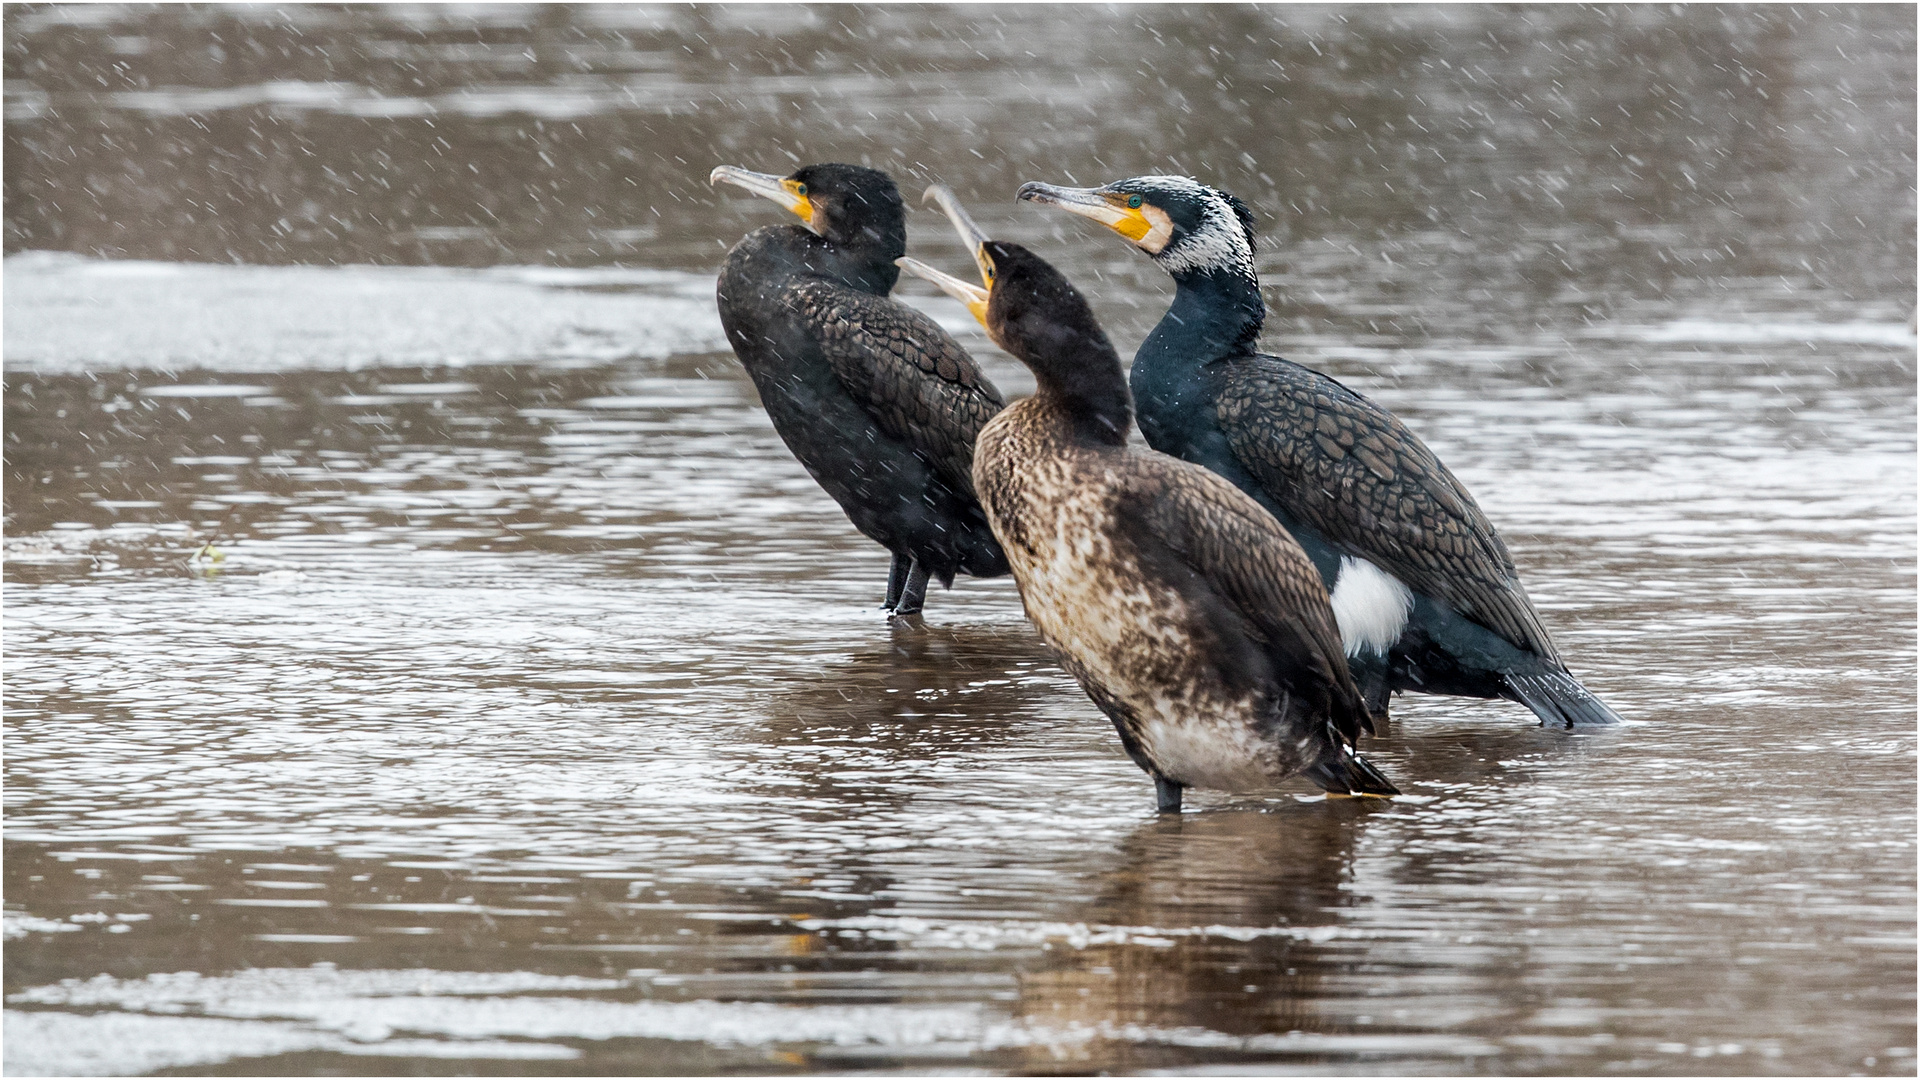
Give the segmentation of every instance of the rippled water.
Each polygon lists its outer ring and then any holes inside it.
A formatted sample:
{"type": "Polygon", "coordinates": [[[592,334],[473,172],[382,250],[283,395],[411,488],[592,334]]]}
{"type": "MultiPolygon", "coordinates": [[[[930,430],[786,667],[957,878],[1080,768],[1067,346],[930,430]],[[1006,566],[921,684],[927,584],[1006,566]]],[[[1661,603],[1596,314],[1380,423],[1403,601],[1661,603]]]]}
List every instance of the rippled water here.
{"type": "MultiPolygon", "coordinates": [[[[1911,9],[517,9],[124,9],[9,8],[6,15],[6,1072],[567,1073],[863,1070],[1910,1074],[1914,1071],[1914,21],[1911,9]],[[1161,314],[1166,282],[1110,237],[1005,200],[1018,181],[1193,170],[1251,197],[1265,222],[1270,346],[1378,397],[1429,439],[1500,525],[1573,669],[1634,723],[1594,734],[1540,731],[1520,706],[1405,696],[1369,754],[1409,795],[1385,805],[1199,793],[1178,819],[1153,815],[1150,785],[1026,626],[1010,581],[967,581],[930,597],[924,624],[889,626],[877,610],[887,567],[780,445],[719,333],[708,290],[722,250],[777,209],[704,187],[712,164],[778,169],[792,157],[858,159],[953,184],[992,232],[1032,243],[1085,285],[1124,352],[1161,314]]],[[[918,295],[1015,394],[1032,384],[946,301],[918,295]]],[[[964,266],[935,214],[912,216],[916,254],[964,266]]]]}

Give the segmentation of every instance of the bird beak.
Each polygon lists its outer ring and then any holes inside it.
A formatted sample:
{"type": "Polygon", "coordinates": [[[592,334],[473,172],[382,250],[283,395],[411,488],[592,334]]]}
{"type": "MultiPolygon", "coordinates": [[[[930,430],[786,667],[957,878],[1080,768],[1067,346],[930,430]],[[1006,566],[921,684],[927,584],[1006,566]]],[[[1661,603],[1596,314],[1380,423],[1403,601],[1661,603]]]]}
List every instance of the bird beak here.
{"type": "Polygon", "coordinates": [[[989,239],[971,218],[949,188],[941,184],[936,184],[927,188],[923,196],[923,202],[937,203],[953,225],[974,259],[980,271],[983,283],[990,291],[992,284],[992,264],[984,249],[984,244],[989,239]]]}
{"type": "Polygon", "coordinates": [[[732,166],[719,166],[712,171],[709,178],[710,184],[728,183],[769,199],[797,215],[815,232],[819,231],[814,221],[815,208],[811,200],[799,192],[800,184],[796,181],[770,174],[759,173],[732,166]]]}
{"type": "Polygon", "coordinates": [[[990,294],[988,290],[908,257],[895,259],[895,264],[907,272],[931,282],[945,292],[962,302],[984,328],[987,324],[987,310],[990,294]]]}
{"type": "Polygon", "coordinates": [[[1164,211],[1145,203],[1138,207],[1128,207],[1129,194],[1098,188],[1069,188],[1029,181],[1018,190],[1016,199],[1057,206],[1071,213],[1100,222],[1150,253],[1162,251],[1171,237],[1172,223],[1164,211]]]}

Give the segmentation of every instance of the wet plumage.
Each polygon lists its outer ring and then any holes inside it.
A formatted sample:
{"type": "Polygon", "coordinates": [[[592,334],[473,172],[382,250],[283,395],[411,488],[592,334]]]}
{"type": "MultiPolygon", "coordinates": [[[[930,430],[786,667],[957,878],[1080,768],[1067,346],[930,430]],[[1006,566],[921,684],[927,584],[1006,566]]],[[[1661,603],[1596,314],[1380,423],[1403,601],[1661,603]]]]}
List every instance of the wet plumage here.
{"type": "Polygon", "coordinates": [[[902,615],[919,611],[929,576],[949,585],[957,572],[989,577],[1007,572],[1006,561],[971,490],[972,447],[981,428],[1005,402],[958,343],[925,314],[888,298],[905,248],[904,208],[891,179],[877,170],[830,164],[809,166],[783,178],[722,167],[712,179],[737,184],[787,206],[809,224],[763,226],[731,249],[716,290],[723,326],[783,441],[861,531],[894,554],[885,606],[902,615]]]}
{"type": "Polygon", "coordinates": [[[1131,374],[1141,428],[1151,446],[1218,472],[1260,501],[1301,542],[1331,591],[1350,662],[1375,714],[1384,715],[1389,691],[1398,690],[1504,698],[1524,703],[1545,722],[1563,725],[1617,722],[1618,717],[1569,674],[1521,583],[1506,546],[1466,489],[1399,419],[1331,377],[1255,349],[1265,312],[1254,270],[1252,213],[1234,197],[1182,177],[1140,177],[1089,190],[1027,184],[1020,195],[1100,220],[1148,252],[1177,282],[1174,305],[1137,352],[1131,374]]]}
{"type": "MultiPolygon", "coordinates": [[[[1201,467],[1127,445],[1131,406],[1118,357],[1077,292],[1047,264],[1016,244],[981,242],[994,274],[985,320],[995,341],[1035,371],[1038,393],[1007,408],[983,429],[974,462],[975,487],[1006,550],[1029,617],[1067,669],[1114,724],[1129,755],[1156,780],[1162,809],[1177,809],[1185,786],[1245,791],[1300,774],[1331,792],[1391,795],[1394,787],[1352,750],[1370,719],[1347,669],[1325,589],[1313,565],[1271,515],[1233,485],[1201,467]]],[[[958,295],[973,287],[909,263],[958,295]]]]}

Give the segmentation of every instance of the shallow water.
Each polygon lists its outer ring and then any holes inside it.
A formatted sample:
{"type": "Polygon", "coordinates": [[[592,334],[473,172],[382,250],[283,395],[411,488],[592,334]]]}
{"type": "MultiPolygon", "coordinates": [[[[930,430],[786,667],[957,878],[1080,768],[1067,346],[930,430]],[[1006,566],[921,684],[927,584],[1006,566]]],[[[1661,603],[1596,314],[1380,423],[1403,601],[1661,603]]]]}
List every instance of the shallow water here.
{"type": "MultiPolygon", "coordinates": [[[[1914,21],[1910,9],[1791,11],[556,9],[303,10],[7,9],[5,1069],[8,1073],[638,1073],[860,1070],[1907,1074],[1914,1072],[1914,21]],[[1574,671],[1634,723],[1617,732],[1543,732],[1519,706],[1404,696],[1369,754],[1409,795],[1387,804],[1199,792],[1178,819],[1153,815],[1150,784],[1026,626],[1010,581],[967,581],[930,597],[925,623],[890,627],[877,610],[887,565],[786,453],[721,338],[708,291],[722,248],[778,210],[704,185],[712,164],[781,169],[785,154],[870,161],[953,184],[990,231],[1030,242],[1085,286],[1124,352],[1164,309],[1165,281],[1109,236],[1004,200],[1019,181],[1193,170],[1251,197],[1265,222],[1270,346],[1379,398],[1424,435],[1499,524],[1574,671]]],[[[913,289],[1007,389],[1032,385],[948,303],[913,289]]],[[[935,214],[913,215],[915,254],[964,266],[935,214]]]]}

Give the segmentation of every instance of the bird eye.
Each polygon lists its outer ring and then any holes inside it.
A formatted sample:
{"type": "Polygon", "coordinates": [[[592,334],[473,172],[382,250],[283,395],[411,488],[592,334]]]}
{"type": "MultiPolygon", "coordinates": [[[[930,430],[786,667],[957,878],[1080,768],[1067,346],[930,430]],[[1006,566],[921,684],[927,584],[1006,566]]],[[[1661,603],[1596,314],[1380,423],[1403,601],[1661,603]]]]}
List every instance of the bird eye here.
{"type": "Polygon", "coordinates": [[[986,270],[986,276],[988,280],[993,280],[995,277],[995,270],[991,267],[986,270]]]}
{"type": "Polygon", "coordinates": [[[801,196],[806,196],[808,193],[808,186],[804,183],[797,184],[796,193],[801,196]]]}
{"type": "Polygon", "coordinates": [[[1131,209],[1137,209],[1141,207],[1143,203],[1143,197],[1138,194],[1134,194],[1127,200],[1127,206],[1131,209]]]}

